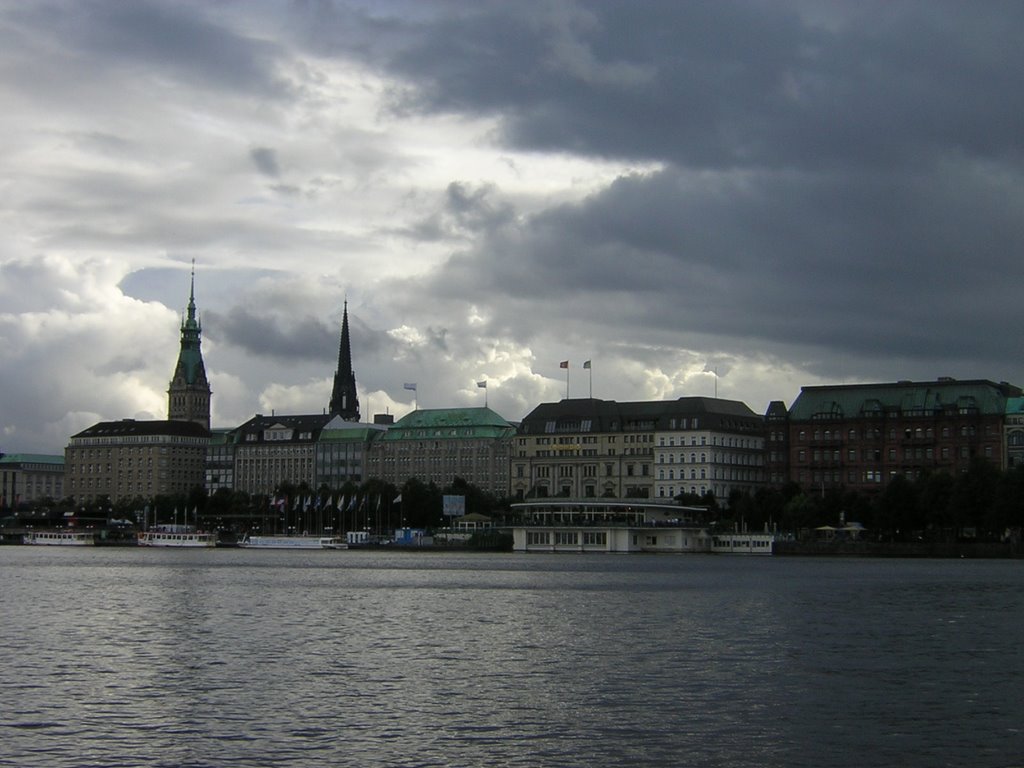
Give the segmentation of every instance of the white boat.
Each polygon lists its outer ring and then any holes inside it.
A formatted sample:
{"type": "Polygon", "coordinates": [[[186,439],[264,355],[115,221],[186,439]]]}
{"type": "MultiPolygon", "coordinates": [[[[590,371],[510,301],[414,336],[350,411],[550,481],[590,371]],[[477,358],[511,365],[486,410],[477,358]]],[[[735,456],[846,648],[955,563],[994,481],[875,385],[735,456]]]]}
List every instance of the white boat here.
{"type": "Polygon", "coordinates": [[[346,543],[343,539],[335,537],[295,536],[258,536],[248,535],[239,543],[239,547],[259,549],[347,549],[346,543]]]}
{"type": "Polygon", "coordinates": [[[96,541],[95,533],[82,531],[39,531],[23,535],[23,543],[31,545],[70,546],[88,546],[95,545],[96,541]]]}
{"type": "Polygon", "coordinates": [[[139,546],[160,547],[196,548],[216,547],[216,534],[208,532],[172,530],[151,529],[151,530],[139,533],[138,542],[139,546]]]}
{"type": "Polygon", "coordinates": [[[711,543],[711,552],[715,554],[735,554],[769,556],[773,555],[774,534],[768,533],[740,533],[720,533],[713,535],[711,543]]]}

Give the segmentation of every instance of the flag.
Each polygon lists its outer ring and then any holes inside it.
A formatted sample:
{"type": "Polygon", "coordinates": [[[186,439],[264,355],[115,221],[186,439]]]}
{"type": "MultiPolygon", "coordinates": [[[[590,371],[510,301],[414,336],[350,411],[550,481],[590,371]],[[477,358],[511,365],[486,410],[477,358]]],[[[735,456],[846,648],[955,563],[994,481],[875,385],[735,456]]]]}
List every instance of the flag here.
{"type": "Polygon", "coordinates": [[[346,503],[347,497],[343,495],[343,496],[339,498],[337,506],[338,511],[342,511],[344,508],[346,503]]]}
{"type": "Polygon", "coordinates": [[[401,493],[392,501],[396,504],[401,502],[402,498],[402,494],[401,493]]]}
{"type": "Polygon", "coordinates": [[[357,500],[358,496],[357,495],[353,495],[352,499],[348,506],[348,510],[352,510],[356,508],[357,504],[357,500]]]}
{"type": "Polygon", "coordinates": [[[569,367],[569,361],[567,360],[565,361],[560,362],[559,367],[562,369],[568,369],[569,367]]]}
{"type": "Polygon", "coordinates": [[[405,390],[409,390],[416,391],[417,387],[417,383],[405,383],[404,382],[403,387],[405,390]]]}
{"type": "Polygon", "coordinates": [[[585,369],[591,369],[591,360],[588,360],[583,363],[582,368],[585,369]]]}
{"type": "Polygon", "coordinates": [[[480,388],[487,388],[487,382],[488,381],[485,380],[477,382],[477,387],[480,388]]]}

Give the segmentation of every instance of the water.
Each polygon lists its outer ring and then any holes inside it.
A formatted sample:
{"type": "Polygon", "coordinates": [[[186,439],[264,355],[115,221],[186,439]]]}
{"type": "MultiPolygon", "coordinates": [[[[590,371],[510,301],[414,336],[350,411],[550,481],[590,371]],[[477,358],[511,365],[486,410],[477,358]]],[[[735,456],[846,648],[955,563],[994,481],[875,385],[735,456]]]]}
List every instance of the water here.
{"type": "Polygon", "coordinates": [[[0,547],[0,765],[27,766],[624,766],[1024,766],[1024,563],[1009,561],[850,560],[689,556],[599,556],[213,550],[195,551],[0,547]]]}

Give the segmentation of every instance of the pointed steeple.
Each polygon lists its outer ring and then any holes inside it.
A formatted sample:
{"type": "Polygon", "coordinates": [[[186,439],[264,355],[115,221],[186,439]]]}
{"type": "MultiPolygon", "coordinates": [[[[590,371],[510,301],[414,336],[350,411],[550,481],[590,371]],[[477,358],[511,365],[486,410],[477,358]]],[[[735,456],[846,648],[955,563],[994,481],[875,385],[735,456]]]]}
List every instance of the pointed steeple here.
{"type": "Polygon", "coordinates": [[[332,394],[329,407],[331,416],[338,415],[344,420],[358,422],[360,418],[359,405],[356,388],[355,376],[352,367],[351,350],[346,300],[344,304],[341,334],[339,346],[338,361],[338,366],[335,372],[332,394]]]}
{"type": "Polygon", "coordinates": [[[189,300],[186,313],[180,329],[181,335],[179,358],[168,391],[168,419],[178,421],[193,421],[209,429],[210,425],[210,406],[211,390],[207,379],[201,351],[201,326],[196,317],[196,308],[194,294],[195,265],[193,259],[189,300]]]}

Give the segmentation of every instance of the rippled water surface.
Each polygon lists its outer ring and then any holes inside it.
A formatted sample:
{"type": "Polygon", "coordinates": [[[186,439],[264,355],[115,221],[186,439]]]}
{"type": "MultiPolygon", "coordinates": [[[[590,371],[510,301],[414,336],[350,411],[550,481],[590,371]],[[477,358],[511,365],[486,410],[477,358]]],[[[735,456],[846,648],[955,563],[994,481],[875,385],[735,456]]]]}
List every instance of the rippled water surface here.
{"type": "Polygon", "coordinates": [[[587,556],[214,550],[192,551],[0,547],[0,764],[20,766],[827,766],[1024,766],[1024,563],[1012,561],[845,560],[690,556],[587,556]]]}

